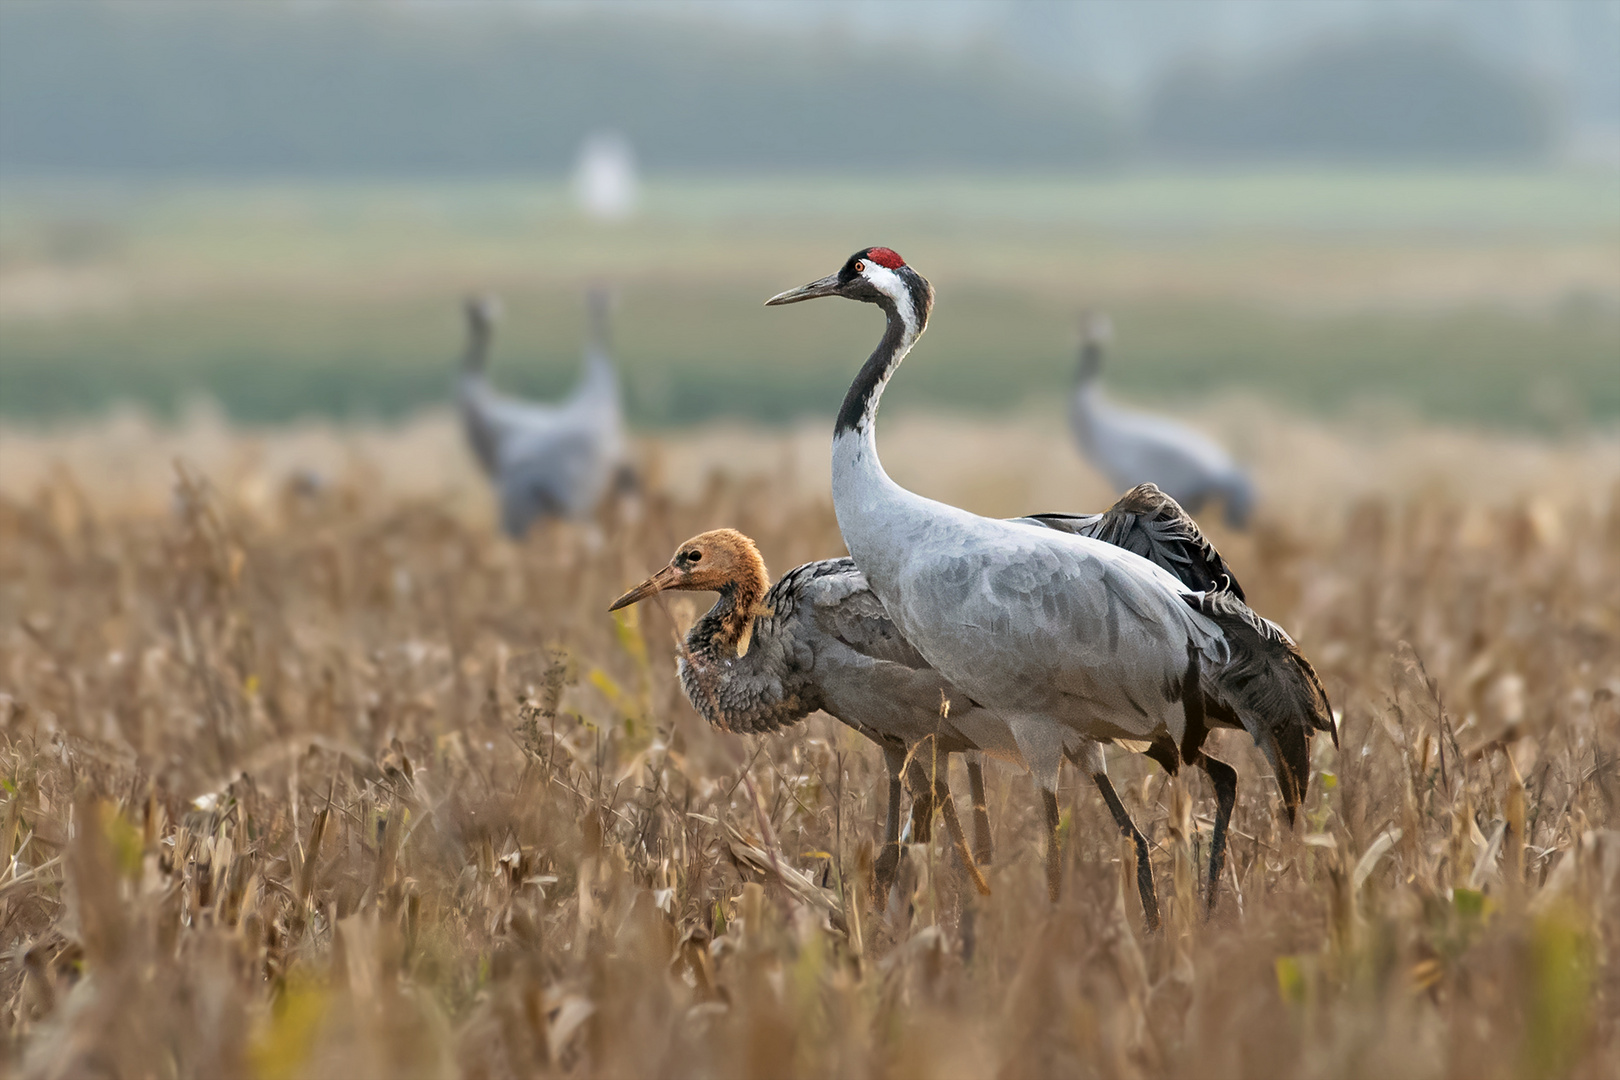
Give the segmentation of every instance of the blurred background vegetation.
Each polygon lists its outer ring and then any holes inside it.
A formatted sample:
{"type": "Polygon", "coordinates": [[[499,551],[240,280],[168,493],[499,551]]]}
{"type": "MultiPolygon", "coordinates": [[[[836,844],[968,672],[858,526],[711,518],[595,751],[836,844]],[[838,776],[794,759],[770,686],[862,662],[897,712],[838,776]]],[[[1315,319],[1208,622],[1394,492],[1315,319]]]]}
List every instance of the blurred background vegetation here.
{"type": "Polygon", "coordinates": [[[943,298],[923,359],[894,393],[895,405],[1003,411],[1051,401],[1070,379],[1079,312],[1106,306],[1120,330],[1110,381],[1125,397],[1173,402],[1252,392],[1316,413],[1386,413],[1562,432],[1620,417],[1620,75],[1620,5],[1613,2],[1393,3],[1164,2],[876,4],[14,3],[0,10],[0,416],[39,423],[132,401],[163,415],[204,394],[243,420],[400,415],[445,399],[463,293],[494,289],[507,299],[496,378],[516,392],[556,393],[574,376],[585,282],[619,283],[618,343],[633,421],[674,426],[723,415],[770,421],[831,412],[873,328],[848,312],[764,313],[763,297],[831,269],[861,244],[891,244],[933,279],[943,298]],[[585,220],[569,198],[566,176],[583,139],[604,127],[627,136],[648,176],[638,215],[613,227],[585,220]]]}

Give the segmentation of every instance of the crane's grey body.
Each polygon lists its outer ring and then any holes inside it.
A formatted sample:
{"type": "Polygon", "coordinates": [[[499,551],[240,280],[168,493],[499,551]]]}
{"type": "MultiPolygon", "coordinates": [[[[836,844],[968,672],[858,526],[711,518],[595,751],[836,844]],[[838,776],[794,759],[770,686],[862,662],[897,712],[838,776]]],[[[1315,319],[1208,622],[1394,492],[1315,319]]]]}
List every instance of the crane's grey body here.
{"type": "Polygon", "coordinates": [[[1108,399],[1101,385],[1100,373],[1103,345],[1109,334],[1094,322],[1087,326],[1077,381],[1070,403],[1070,425],[1082,454],[1105,475],[1118,492],[1151,481],[1189,511],[1196,513],[1213,497],[1223,501],[1227,523],[1244,528],[1252,509],[1255,494],[1249,476],[1221,446],[1202,434],[1173,420],[1120,407],[1108,399]]]}
{"type": "MultiPolygon", "coordinates": [[[[743,656],[731,656],[720,631],[739,602],[725,595],[689,632],[679,668],[686,695],[709,722],[722,729],[743,732],[775,731],[821,709],[882,745],[899,743],[909,748],[937,735],[942,752],[979,751],[1022,764],[1015,738],[1000,718],[953,685],[909,642],[851,557],[809,562],[789,572],[766,592],[752,621],[750,644],[743,656]]],[[[1088,515],[1037,515],[1003,522],[1018,530],[1050,530],[1090,539],[1122,554],[1137,553],[1171,574],[1184,590],[1219,580],[1242,595],[1219,554],[1204,541],[1195,524],[1149,485],[1128,494],[1106,512],[1088,515]]]]}
{"type": "Polygon", "coordinates": [[[606,344],[606,296],[595,290],[590,294],[591,330],[580,380],[569,396],[554,405],[524,402],[498,394],[489,383],[486,366],[494,312],[486,300],[468,304],[469,346],[458,381],[458,400],[466,434],[480,466],[496,487],[503,530],[517,539],[539,518],[587,519],[628,465],[619,383],[606,344]]]}
{"type": "Polygon", "coordinates": [[[1228,658],[1220,630],[1186,602],[1200,595],[1142,556],[1093,538],[982,517],[906,492],[883,473],[867,434],[855,433],[834,441],[834,506],[849,551],[903,637],[968,696],[990,708],[1008,725],[1023,758],[1043,787],[1055,787],[1062,754],[1083,752],[1085,739],[1150,739],[1162,730],[1179,744],[1184,733],[1183,683],[1190,649],[1216,669],[1228,658]]]}

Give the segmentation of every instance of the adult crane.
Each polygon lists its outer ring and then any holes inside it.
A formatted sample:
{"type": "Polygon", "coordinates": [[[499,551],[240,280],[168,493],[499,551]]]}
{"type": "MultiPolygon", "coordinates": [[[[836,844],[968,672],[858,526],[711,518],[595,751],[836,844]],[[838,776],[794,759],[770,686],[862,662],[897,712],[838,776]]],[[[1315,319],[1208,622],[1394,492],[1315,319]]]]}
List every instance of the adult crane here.
{"type": "Polygon", "coordinates": [[[1082,344],[1075,385],[1070,404],[1070,426],[1082,454],[1104,474],[1117,491],[1151,481],[1194,514],[1213,497],[1223,502],[1226,523],[1237,528],[1245,528],[1254,504],[1254,487],[1248,475],[1222,448],[1207,437],[1171,419],[1122,408],[1109,400],[1102,389],[1100,377],[1105,348],[1113,337],[1111,321],[1101,313],[1088,315],[1082,325],[1082,344]]]}
{"type": "Polygon", "coordinates": [[[587,519],[610,488],[629,486],[634,480],[628,461],[618,380],[608,349],[608,293],[598,287],[588,292],[589,329],[581,377],[572,392],[557,404],[530,403],[499,394],[488,381],[487,364],[500,305],[493,297],[475,297],[466,302],[468,337],[457,382],[457,398],[465,432],[478,463],[496,489],[503,529],[514,539],[522,537],[535,520],[545,518],[587,519]]]}
{"type": "MultiPolygon", "coordinates": [[[[1056,787],[1063,756],[1100,755],[1100,741],[1138,740],[1173,749],[1188,764],[1208,759],[1201,749],[1210,724],[1248,730],[1273,766],[1290,821],[1303,798],[1309,773],[1309,739],[1318,730],[1337,735],[1326,694],[1310,664],[1282,629],[1252,613],[1232,589],[1193,589],[1137,553],[1087,536],[984,517],[911,493],[894,482],[881,466],[875,440],[875,416],[888,379],[925,329],[933,301],[933,287],[891,249],[876,246],[854,253],[836,273],[771,298],[771,306],[836,295],[877,305],[885,314],[884,335],[853,381],[836,418],[832,450],[832,492],[839,528],[852,558],[904,638],[950,683],[1006,723],[1043,796],[1048,821],[1047,872],[1049,893],[1055,902],[1062,886],[1056,787]]],[[[1225,835],[1212,838],[1210,900],[1223,856],[1225,835]]]]}
{"type": "MultiPolygon", "coordinates": [[[[689,700],[712,725],[727,731],[773,731],[798,722],[818,707],[879,744],[890,774],[889,810],[877,877],[885,886],[898,864],[899,813],[902,773],[914,797],[913,834],[926,841],[934,805],[942,807],[953,841],[963,843],[943,769],[925,767],[930,754],[965,752],[975,813],[974,861],[990,862],[989,826],[978,750],[1021,763],[1010,730],[941,677],[902,637],[849,557],[798,566],[772,587],[754,541],[733,529],[704,533],[681,544],[667,566],[613,602],[612,611],[670,589],[718,592],[716,605],[688,631],[678,669],[689,700]]],[[[1142,554],[1196,589],[1236,583],[1224,561],[1185,513],[1152,485],[1142,485],[1103,513],[1087,515],[1048,514],[1016,519],[1017,523],[1089,535],[1142,554]]],[[[1076,756],[1091,775],[1122,832],[1131,837],[1138,850],[1138,882],[1149,927],[1157,925],[1157,904],[1146,837],[1135,827],[1109,779],[1099,750],[1088,746],[1076,756]]],[[[1223,836],[1235,793],[1235,771],[1211,758],[1204,766],[1223,780],[1217,826],[1223,836]]],[[[1158,745],[1147,751],[1174,773],[1179,762],[1158,745]]]]}

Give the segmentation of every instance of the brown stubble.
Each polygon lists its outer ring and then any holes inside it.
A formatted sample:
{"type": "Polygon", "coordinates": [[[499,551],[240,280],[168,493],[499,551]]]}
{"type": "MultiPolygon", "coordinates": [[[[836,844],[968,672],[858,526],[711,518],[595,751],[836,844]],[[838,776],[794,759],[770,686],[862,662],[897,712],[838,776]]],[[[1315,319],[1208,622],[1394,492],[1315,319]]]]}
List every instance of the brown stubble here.
{"type": "Polygon", "coordinates": [[[1614,490],[1582,491],[1557,475],[1539,497],[1459,489],[1350,494],[1309,517],[1277,512],[1256,539],[1233,538],[1262,611],[1296,632],[1343,714],[1341,750],[1318,738],[1299,828],[1290,834],[1265,759],[1235,732],[1210,737],[1241,777],[1220,907],[1207,921],[1196,896],[1214,803],[1201,772],[1167,786],[1155,766],[1122,754],[1110,766],[1175,902],[1165,932],[1144,934],[1125,848],[1089,781],[1065,775],[1070,887],[1054,909],[1043,889],[1044,809],[1025,778],[992,768],[984,794],[999,837],[994,895],[975,900],[970,960],[945,872],[918,877],[899,914],[878,915],[863,885],[885,786],[880,754],[826,717],[751,740],[708,728],[674,683],[674,619],[658,605],[617,623],[600,609],[690,534],[725,525],[753,534],[774,566],[840,552],[825,493],[782,472],[649,495],[633,528],[606,523],[606,545],[559,525],[513,546],[442,498],[389,486],[362,460],[315,495],[275,486],[270,499],[185,468],[162,500],[129,507],[58,471],[0,506],[0,1056],[17,1076],[427,1073],[437,1075],[1301,1075],[1599,1075],[1620,1049],[1612,951],[1620,938],[1615,763],[1620,760],[1620,517],[1614,490]]]}

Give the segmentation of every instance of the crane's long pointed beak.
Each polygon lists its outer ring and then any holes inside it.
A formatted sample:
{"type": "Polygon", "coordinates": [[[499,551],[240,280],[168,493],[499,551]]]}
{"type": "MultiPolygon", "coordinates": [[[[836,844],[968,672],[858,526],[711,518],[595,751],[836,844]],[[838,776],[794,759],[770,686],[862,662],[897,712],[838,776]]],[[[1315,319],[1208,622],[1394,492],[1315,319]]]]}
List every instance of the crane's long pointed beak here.
{"type": "Polygon", "coordinates": [[[615,611],[638,602],[648,597],[671,587],[680,579],[682,573],[673,566],[666,567],[617,599],[608,610],[615,611]]]}
{"type": "Polygon", "coordinates": [[[766,301],[766,306],[775,306],[795,303],[810,299],[838,295],[841,285],[838,276],[835,274],[794,289],[777,294],[766,301]]]}

